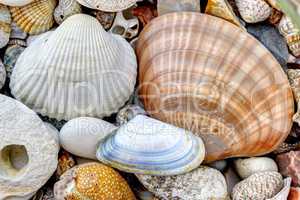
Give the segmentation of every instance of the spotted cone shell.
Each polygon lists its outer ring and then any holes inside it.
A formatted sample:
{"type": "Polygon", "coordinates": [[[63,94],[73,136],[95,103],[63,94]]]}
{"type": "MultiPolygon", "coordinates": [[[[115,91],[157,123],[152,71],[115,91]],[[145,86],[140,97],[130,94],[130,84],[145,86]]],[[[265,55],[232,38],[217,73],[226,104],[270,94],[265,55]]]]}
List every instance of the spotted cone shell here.
{"type": "Polygon", "coordinates": [[[212,16],[185,12],[164,15],[151,21],[140,35],[137,47],[137,53],[139,61],[139,96],[143,102],[146,110],[151,116],[160,120],[189,130],[198,135],[204,140],[206,149],[206,162],[213,161],[231,157],[263,155],[276,149],[288,135],[291,128],[294,109],[293,95],[286,75],[280,65],[267,49],[251,36],[234,25],[224,20],[212,16]]]}

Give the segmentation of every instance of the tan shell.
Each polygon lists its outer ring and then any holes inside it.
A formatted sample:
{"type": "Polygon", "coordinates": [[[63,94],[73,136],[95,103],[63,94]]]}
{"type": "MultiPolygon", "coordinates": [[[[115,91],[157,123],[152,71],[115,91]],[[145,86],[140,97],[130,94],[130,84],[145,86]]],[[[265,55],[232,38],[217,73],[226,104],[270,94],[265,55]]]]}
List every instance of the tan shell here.
{"type": "Polygon", "coordinates": [[[206,8],[205,13],[208,14],[218,17],[219,17],[228,21],[244,29],[244,27],[240,22],[239,18],[237,17],[233,11],[231,6],[228,2],[227,0],[208,0],[208,2],[206,8]]]}
{"type": "Polygon", "coordinates": [[[278,28],[280,32],[285,38],[289,47],[289,48],[293,55],[297,57],[300,56],[300,30],[292,21],[289,17],[285,16],[283,16],[278,26],[278,28]]]}
{"type": "Polygon", "coordinates": [[[182,12],[169,14],[159,17],[150,22],[140,35],[137,47],[137,53],[139,61],[139,94],[147,112],[153,117],[165,122],[187,129],[200,136],[205,142],[207,152],[206,161],[218,160],[230,157],[263,155],[274,150],[287,136],[291,128],[294,109],[292,92],[287,77],[274,57],[260,43],[247,33],[228,22],[212,16],[195,13],[182,12]]]}
{"type": "Polygon", "coordinates": [[[267,19],[271,14],[272,10],[270,6],[263,0],[236,0],[236,4],[241,15],[244,20],[249,23],[255,23],[263,21],[267,19]]]}
{"type": "Polygon", "coordinates": [[[38,34],[44,32],[48,30],[52,27],[54,22],[53,15],[56,4],[56,0],[35,0],[35,1],[25,6],[21,7],[11,7],[10,9],[12,16],[14,22],[25,32],[31,34],[38,34]]]}
{"type": "Polygon", "coordinates": [[[274,8],[278,10],[281,10],[277,2],[277,0],[266,0],[269,4],[270,5],[274,8]]]}

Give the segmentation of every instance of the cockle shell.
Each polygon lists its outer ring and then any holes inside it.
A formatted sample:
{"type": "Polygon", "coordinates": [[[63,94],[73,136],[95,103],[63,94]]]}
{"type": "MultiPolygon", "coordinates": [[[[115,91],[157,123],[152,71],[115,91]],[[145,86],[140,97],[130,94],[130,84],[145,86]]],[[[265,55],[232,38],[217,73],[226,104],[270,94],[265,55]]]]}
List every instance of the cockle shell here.
{"type": "Polygon", "coordinates": [[[0,4],[0,48],[3,48],[8,42],[10,37],[11,29],[11,15],[9,9],[8,10],[7,6],[3,5],[0,4]]]}
{"type": "Polygon", "coordinates": [[[54,14],[54,18],[56,22],[56,23],[61,24],[64,20],[70,16],[75,15],[73,14],[78,14],[82,12],[81,5],[75,0],[59,0],[59,4],[58,5],[55,9],[54,14]]]}
{"type": "Polygon", "coordinates": [[[287,72],[289,80],[293,93],[295,99],[297,103],[297,111],[293,117],[294,122],[298,123],[299,126],[300,124],[300,69],[288,69],[287,72]]]}
{"type": "Polygon", "coordinates": [[[285,16],[283,16],[278,26],[279,31],[285,38],[289,47],[289,48],[293,55],[297,57],[300,56],[300,30],[292,21],[289,17],[285,16]]]}
{"type": "Polygon", "coordinates": [[[116,12],[124,10],[134,5],[137,1],[138,0],[77,0],[80,4],[86,7],[93,9],[95,9],[108,12],[116,12]]]}
{"type": "Polygon", "coordinates": [[[0,0],[0,3],[5,5],[12,6],[24,6],[34,1],[35,0],[0,0]]]}
{"type": "Polygon", "coordinates": [[[0,108],[1,106],[0,119],[1,128],[0,135],[0,149],[1,153],[0,158],[0,199],[28,200],[40,187],[44,185],[54,172],[57,166],[57,159],[59,147],[58,140],[57,131],[51,128],[39,119],[39,117],[31,110],[19,102],[6,96],[0,95],[0,108]]]}
{"type": "Polygon", "coordinates": [[[60,143],[62,147],[71,153],[77,156],[83,157],[85,158],[96,159],[96,155],[97,145],[100,141],[112,132],[117,128],[112,124],[107,122],[100,119],[87,117],[79,117],[81,118],[76,118],[69,121],[63,126],[60,132],[60,143]]]}
{"type": "Polygon", "coordinates": [[[44,32],[48,30],[53,26],[54,22],[54,20],[53,15],[56,4],[56,0],[36,0],[31,3],[25,6],[21,7],[10,7],[10,11],[12,15],[13,21],[25,32],[31,34],[38,34],[44,32]]]}
{"type": "Polygon", "coordinates": [[[4,86],[6,79],[6,72],[5,67],[1,60],[0,61],[0,89],[4,86]]]}
{"type": "Polygon", "coordinates": [[[119,108],[123,106],[133,92],[136,79],[137,69],[136,58],[134,52],[129,43],[119,36],[107,33],[95,18],[84,14],[77,14],[66,19],[54,32],[47,36],[36,39],[22,54],[19,58],[11,78],[10,87],[13,95],[18,99],[36,111],[42,114],[59,120],[63,119],[67,120],[83,116],[100,118],[111,114],[118,111],[119,108]]]}
{"type": "Polygon", "coordinates": [[[160,120],[188,130],[198,135],[204,140],[206,149],[206,161],[209,162],[231,157],[253,156],[262,155],[275,150],[278,145],[283,142],[290,132],[294,107],[292,92],[287,78],[280,65],[270,53],[256,40],[250,35],[227,21],[209,15],[205,15],[189,12],[191,13],[172,13],[154,19],[147,25],[139,36],[137,51],[139,62],[139,93],[146,110],[151,116],[160,120]]]}
{"type": "Polygon", "coordinates": [[[142,115],[138,115],[106,138],[100,141],[98,150],[97,151],[97,157],[100,161],[120,170],[132,173],[137,173],[153,175],[174,175],[188,172],[199,166],[203,160],[205,155],[205,148],[201,138],[195,136],[190,132],[142,115]]]}
{"type": "Polygon", "coordinates": [[[133,193],[128,185],[118,172],[111,168],[99,163],[88,163],[86,164],[78,165],[64,173],[59,181],[54,186],[54,192],[55,200],[119,200],[136,200],[133,193]]]}
{"type": "Polygon", "coordinates": [[[246,179],[237,184],[233,189],[232,194],[232,200],[236,200],[255,199],[268,199],[273,197],[281,191],[284,186],[283,178],[282,177],[280,173],[276,172],[259,172],[261,173],[256,173],[252,175],[246,179]]]}
{"type": "Polygon", "coordinates": [[[270,158],[266,157],[251,157],[253,158],[239,159],[234,161],[236,162],[234,162],[236,170],[241,178],[245,179],[254,174],[259,172],[270,171],[278,171],[278,168],[274,160],[270,158]]]}
{"type": "Polygon", "coordinates": [[[219,17],[228,21],[244,29],[245,29],[243,25],[241,24],[239,19],[235,14],[231,6],[228,2],[227,0],[208,0],[207,7],[206,5],[205,13],[208,14],[218,17],[219,17]]]}
{"type": "Polygon", "coordinates": [[[173,176],[160,176],[140,175],[142,174],[136,175],[141,182],[146,188],[157,196],[161,200],[210,200],[208,199],[227,200],[228,195],[226,182],[224,177],[219,171],[205,166],[202,166],[189,173],[181,175],[173,176]]]}
{"type": "Polygon", "coordinates": [[[4,54],[4,58],[3,63],[5,67],[7,76],[9,79],[11,76],[11,74],[19,57],[21,54],[25,49],[26,48],[19,45],[10,45],[12,46],[8,46],[4,54]]]}
{"type": "Polygon", "coordinates": [[[271,14],[272,10],[270,6],[263,0],[237,0],[235,1],[241,16],[247,23],[255,23],[263,21],[267,19],[271,14]]]}

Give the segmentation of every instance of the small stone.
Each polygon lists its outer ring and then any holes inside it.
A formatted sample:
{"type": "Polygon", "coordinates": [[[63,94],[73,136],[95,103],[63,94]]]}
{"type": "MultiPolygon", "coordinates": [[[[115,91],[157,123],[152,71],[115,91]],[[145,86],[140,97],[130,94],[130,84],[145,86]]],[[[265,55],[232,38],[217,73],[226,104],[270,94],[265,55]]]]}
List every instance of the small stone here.
{"type": "Polygon", "coordinates": [[[241,181],[240,177],[238,176],[232,167],[229,167],[224,173],[224,174],[226,181],[227,185],[227,189],[228,193],[232,193],[232,191],[235,185],[241,181]]]}
{"type": "Polygon", "coordinates": [[[224,171],[227,166],[227,161],[225,160],[219,160],[221,161],[216,161],[208,164],[209,166],[222,172],[224,171]]]}
{"type": "Polygon", "coordinates": [[[300,151],[290,151],[290,152],[278,155],[276,158],[279,168],[279,172],[284,176],[288,176],[292,178],[292,185],[295,186],[300,186],[300,151]]]}
{"type": "Polygon", "coordinates": [[[254,25],[249,25],[247,28],[248,32],[251,34],[263,44],[273,55],[281,65],[284,69],[286,69],[287,63],[289,57],[289,53],[287,45],[284,38],[275,27],[271,25],[256,24],[254,25]]]}
{"type": "Polygon", "coordinates": [[[157,12],[156,8],[152,5],[147,5],[145,6],[141,6],[134,8],[133,7],[132,14],[137,17],[138,17],[139,21],[144,25],[142,26],[146,26],[146,24],[147,24],[158,15],[157,12]]]}
{"type": "Polygon", "coordinates": [[[300,200],[300,187],[291,187],[289,195],[288,200],[300,200]]]}
{"type": "Polygon", "coordinates": [[[158,0],[157,4],[158,14],[160,16],[164,14],[170,13],[173,12],[189,11],[194,12],[200,12],[200,1],[198,0],[158,0]]]}

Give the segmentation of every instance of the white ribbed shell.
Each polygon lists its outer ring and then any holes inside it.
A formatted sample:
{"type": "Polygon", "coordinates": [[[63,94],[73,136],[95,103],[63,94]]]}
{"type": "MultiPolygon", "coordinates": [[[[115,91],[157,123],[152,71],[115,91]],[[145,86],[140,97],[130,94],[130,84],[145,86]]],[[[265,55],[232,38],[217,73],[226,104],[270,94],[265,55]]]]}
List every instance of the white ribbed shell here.
{"type": "Polygon", "coordinates": [[[33,1],[35,0],[0,0],[0,3],[5,5],[12,6],[23,6],[28,4],[32,2],[33,1]]]}
{"type": "Polygon", "coordinates": [[[124,10],[134,5],[137,1],[138,0],[77,0],[80,4],[84,6],[92,9],[96,9],[109,12],[115,12],[119,11],[124,10]]]}
{"type": "Polygon", "coordinates": [[[136,58],[133,49],[124,39],[119,36],[107,33],[96,19],[90,16],[82,14],[78,14],[70,17],[65,21],[48,37],[42,37],[34,41],[21,55],[17,62],[11,78],[10,87],[13,95],[18,99],[36,111],[53,118],[67,120],[82,116],[89,116],[102,117],[107,116],[117,111],[126,102],[133,91],[136,80],[137,69],[136,58]]]}

